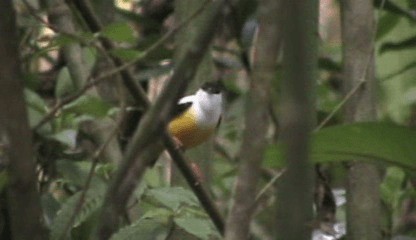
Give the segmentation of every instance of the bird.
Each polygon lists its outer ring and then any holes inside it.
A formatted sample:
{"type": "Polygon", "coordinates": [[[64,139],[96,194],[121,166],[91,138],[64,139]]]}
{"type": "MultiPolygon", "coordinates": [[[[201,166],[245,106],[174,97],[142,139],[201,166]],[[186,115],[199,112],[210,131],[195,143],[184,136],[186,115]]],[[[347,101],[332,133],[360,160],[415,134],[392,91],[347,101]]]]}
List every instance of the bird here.
{"type": "Polygon", "coordinates": [[[176,105],[172,119],[169,122],[167,126],[167,131],[175,141],[180,148],[184,150],[198,146],[207,140],[213,134],[220,124],[223,112],[223,98],[222,94],[223,90],[223,84],[219,81],[210,81],[204,83],[196,92],[195,94],[181,98],[176,105]]]}

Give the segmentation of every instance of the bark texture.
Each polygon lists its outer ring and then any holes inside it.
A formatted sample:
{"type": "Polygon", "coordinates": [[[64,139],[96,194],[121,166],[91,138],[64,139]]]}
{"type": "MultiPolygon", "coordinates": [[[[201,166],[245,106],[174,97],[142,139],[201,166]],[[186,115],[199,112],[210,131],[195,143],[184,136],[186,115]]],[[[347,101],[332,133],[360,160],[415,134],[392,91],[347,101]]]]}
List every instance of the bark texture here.
{"type": "Polygon", "coordinates": [[[0,114],[0,145],[3,151],[3,158],[7,167],[9,184],[7,188],[7,205],[11,230],[12,239],[33,239],[38,240],[47,239],[45,229],[42,222],[42,213],[39,194],[36,187],[37,180],[35,170],[35,164],[31,140],[32,136],[28,123],[26,108],[23,92],[23,84],[18,51],[18,43],[17,32],[14,9],[10,0],[0,1],[0,114]]]}
{"type": "Polygon", "coordinates": [[[280,1],[270,0],[259,1],[258,15],[259,17],[259,27],[258,38],[255,44],[255,55],[253,61],[252,73],[248,98],[245,107],[245,129],[243,135],[243,142],[239,153],[240,163],[235,189],[234,201],[226,223],[226,228],[225,239],[230,240],[240,240],[249,239],[249,230],[254,208],[256,194],[263,156],[267,143],[266,136],[269,125],[268,106],[270,95],[270,91],[271,81],[276,80],[277,60],[280,38],[278,23],[278,15],[276,13],[279,9],[280,1]]]}
{"type": "Polygon", "coordinates": [[[317,51],[318,29],[318,1],[300,1],[284,0],[283,24],[283,68],[282,91],[281,127],[281,137],[284,147],[287,170],[278,184],[277,219],[277,239],[286,240],[306,240],[311,238],[311,227],[313,216],[313,191],[314,175],[313,166],[308,155],[308,136],[315,121],[314,106],[314,85],[317,75],[317,51]]]}
{"type": "MultiPolygon", "coordinates": [[[[342,2],[342,30],[343,52],[343,71],[345,91],[346,94],[358,85],[362,84],[345,106],[345,118],[346,122],[370,121],[376,119],[374,63],[374,42],[375,26],[373,5],[372,1],[348,0],[342,2]]],[[[356,162],[351,164],[348,172],[347,189],[347,229],[348,239],[353,240],[370,240],[381,239],[381,233],[380,216],[381,212],[379,187],[380,181],[380,173],[376,166],[366,163],[360,163],[356,162]]]]}

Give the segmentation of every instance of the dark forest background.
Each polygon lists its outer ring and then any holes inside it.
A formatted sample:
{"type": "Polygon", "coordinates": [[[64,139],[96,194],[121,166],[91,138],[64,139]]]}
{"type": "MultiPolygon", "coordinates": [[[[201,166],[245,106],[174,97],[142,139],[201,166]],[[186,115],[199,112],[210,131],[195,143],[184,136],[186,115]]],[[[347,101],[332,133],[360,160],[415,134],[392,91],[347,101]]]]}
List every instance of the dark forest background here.
{"type": "Polygon", "coordinates": [[[318,0],[304,1],[278,0],[123,0],[117,1],[83,0],[1,0],[0,5],[0,239],[112,239],[219,239],[236,240],[253,239],[312,240],[329,239],[370,240],[387,239],[416,239],[416,131],[416,2],[412,0],[318,0]],[[195,92],[202,83],[215,80],[224,82],[226,102],[222,122],[214,137],[197,148],[182,152],[164,130],[174,105],[180,97],[195,92]],[[149,164],[160,153],[155,150],[162,142],[166,150],[152,168],[149,164]]]}

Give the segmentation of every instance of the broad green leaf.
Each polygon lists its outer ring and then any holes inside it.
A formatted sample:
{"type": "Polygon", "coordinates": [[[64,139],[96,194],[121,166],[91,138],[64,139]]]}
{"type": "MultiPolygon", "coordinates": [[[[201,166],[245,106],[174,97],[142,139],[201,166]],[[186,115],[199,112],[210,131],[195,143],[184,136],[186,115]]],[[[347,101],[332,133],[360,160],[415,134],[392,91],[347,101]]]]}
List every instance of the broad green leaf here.
{"type": "Polygon", "coordinates": [[[173,216],[173,212],[170,210],[163,208],[152,208],[152,209],[147,211],[142,217],[144,219],[165,218],[169,218],[173,216]]]}
{"type": "Polygon", "coordinates": [[[141,52],[133,49],[128,49],[118,48],[116,49],[112,49],[114,50],[110,51],[111,54],[120,58],[124,60],[129,61],[136,59],[141,55],[141,52]]]}
{"type": "Polygon", "coordinates": [[[358,159],[373,160],[377,160],[384,163],[393,164],[412,169],[416,169],[416,131],[410,128],[386,123],[377,123],[360,123],[331,127],[323,129],[312,136],[311,154],[314,160],[320,162],[342,160],[353,160],[358,159]]]}
{"type": "Polygon", "coordinates": [[[51,225],[50,240],[60,239],[68,227],[70,231],[74,227],[78,226],[81,224],[101,207],[103,202],[105,192],[105,188],[95,188],[87,191],[83,204],[74,221],[72,226],[67,226],[76,208],[82,193],[79,192],[67,199],[67,201],[63,204],[61,208],[58,212],[51,225]]]}
{"type": "Polygon", "coordinates": [[[79,41],[75,37],[63,34],[57,34],[53,39],[51,43],[52,46],[59,46],[61,47],[70,44],[78,43],[79,41]]]}
{"type": "Polygon", "coordinates": [[[91,42],[95,39],[93,34],[89,32],[81,32],[76,35],[60,34],[58,33],[52,40],[49,45],[49,47],[60,47],[71,44],[75,44],[82,43],[91,42]]]}
{"type": "Polygon", "coordinates": [[[380,78],[381,81],[386,81],[396,77],[416,67],[416,62],[411,62],[409,63],[401,68],[401,69],[395,71],[380,78]]]}
{"type": "Polygon", "coordinates": [[[38,94],[31,90],[26,88],[24,91],[25,99],[28,106],[41,113],[44,114],[46,113],[46,104],[45,102],[38,94]]]}
{"type": "Polygon", "coordinates": [[[109,240],[164,240],[168,234],[167,220],[163,219],[146,219],[142,218],[133,224],[121,229],[121,230],[113,235],[109,240]]]}
{"type": "Polygon", "coordinates": [[[208,219],[204,219],[191,217],[178,217],[180,218],[175,218],[174,221],[177,225],[187,232],[201,239],[209,239],[210,235],[212,235],[216,233],[212,227],[211,223],[208,219]]]}
{"type": "Polygon", "coordinates": [[[54,139],[62,143],[68,147],[72,148],[72,149],[76,147],[76,143],[77,131],[73,129],[67,129],[50,136],[50,138],[54,139]]]}
{"type": "Polygon", "coordinates": [[[69,112],[78,114],[79,115],[86,115],[101,118],[107,116],[107,114],[111,108],[112,108],[110,104],[105,102],[101,99],[100,98],[88,95],[84,95],[73,102],[64,107],[64,110],[69,112]]]}
{"type": "Polygon", "coordinates": [[[57,79],[57,81],[55,89],[55,95],[58,97],[63,97],[68,95],[71,93],[75,92],[76,89],[71,77],[69,71],[67,67],[64,67],[59,73],[57,79]]]}
{"type": "MultiPolygon", "coordinates": [[[[311,139],[310,152],[312,160],[317,163],[325,163],[347,161],[351,160],[366,161],[374,161],[385,164],[390,164],[411,170],[416,170],[416,130],[406,127],[385,123],[375,123],[358,123],[325,128],[311,135],[311,139]]],[[[265,165],[272,167],[282,167],[284,162],[284,151],[281,143],[276,146],[272,146],[266,154],[265,165]]]]}
{"type": "Polygon", "coordinates": [[[193,206],[197,206],[198,202],[195,196],[192,192],[181,187],[166,187],[164,188],[159,188],[150,190],[147,194],[152,197],[154,198],[160,203],[172,210],[175,211],[181,206],[184,205],[193,206]]]}
{"type": "Polygon", "coordinates": [[[102,30],[101,34],[106,37],[110,38],[110,39],[115,41],[122,42],[135,43],[136,39],[134,31],[130,25],[126,22],[117,22],[119,23],[114,23],[107,26],[102,30]]]}
{"type": "MultiPolygon", "coordinates": [[[[45,102],[38,94],[31,90],[27,88],[24,90],[24,94],[27,106],[28,115],[29,123],[30,127],[34,127],[36,125],[43,119],[47,112],[47,106],[45,102]]],[[[50,127],[51,126],[47,124],[42,127],[42,130],[46,130],[48,131],[50,127]]]]}
{"type": "Polygon", "coordinates": [[[82,49],[82,53],[85,65],[86,66],[84,66],[87,72],[91,72],[91,71],[95,65],[97,58],[97,52],[95,48],[90,47],[86,47],[82,49]]]}
{"type": "Polygon", "coordinates": [[[387,12],[380,18],[379,22],[376,35],[376,39],[380,39],[384,37],[386,35],[399,23],[400,19],[398,15],[393,14],[389,12],[387,12]]]}

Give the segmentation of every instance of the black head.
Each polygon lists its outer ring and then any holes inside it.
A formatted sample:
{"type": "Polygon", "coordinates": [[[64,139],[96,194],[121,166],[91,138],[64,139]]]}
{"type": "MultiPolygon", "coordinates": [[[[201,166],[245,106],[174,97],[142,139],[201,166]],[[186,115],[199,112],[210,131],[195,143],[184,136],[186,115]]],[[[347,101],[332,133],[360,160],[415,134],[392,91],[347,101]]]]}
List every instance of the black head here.
{"type": "Polygon", "coordinates": [[[224,86],[222,82],[220,81],[211,81],[209,82],[205,82],[201,87],[203,90],[210,94],[218,94],[222,92],[224,88],[224,86]]]}

